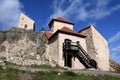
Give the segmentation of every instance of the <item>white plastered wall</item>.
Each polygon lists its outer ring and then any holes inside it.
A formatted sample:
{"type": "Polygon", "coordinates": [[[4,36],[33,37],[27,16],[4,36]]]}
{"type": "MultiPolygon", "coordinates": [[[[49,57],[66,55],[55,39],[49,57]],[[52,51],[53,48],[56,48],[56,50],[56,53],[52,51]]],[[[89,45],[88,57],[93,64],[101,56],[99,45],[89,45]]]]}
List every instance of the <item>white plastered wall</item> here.
{"type": "MultiPolygon", "coordinates": [[[[59,33],[59,59],[58,57],[59,61],[59,65],[63,67],[64,67],[64,63],[63,52],[63,44],[65,39],[69,39],[73,41],[71,42],[74,42],[79,41],[84,50],[87,52],[86,43],[84,38],[79,37],[71,35],[63,34],[64,33],[59,33]]],[[[72,68],[75,69],[84,69],[85,67],[81,64],[83,63],[79,63],[81,62],[76,58],[74,59],[76,60],[72,59],[72,68]]]]}
{"type": "Polygon", "coordinates": [[[55,32],[59,29],[63,29],[61,28],[66,27],[72,30],[73,30],[73,25],[68,23],[61,22],[57,21],[54,21],[51,27],[51,31],[54,33],[55,32]]]}

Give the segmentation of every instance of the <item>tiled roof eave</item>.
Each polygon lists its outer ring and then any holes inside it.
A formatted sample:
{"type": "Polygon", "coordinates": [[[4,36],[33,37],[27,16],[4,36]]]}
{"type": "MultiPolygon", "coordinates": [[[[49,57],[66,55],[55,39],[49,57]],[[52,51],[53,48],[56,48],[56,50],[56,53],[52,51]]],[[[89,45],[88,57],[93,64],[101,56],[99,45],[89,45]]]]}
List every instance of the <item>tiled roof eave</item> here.
{"type": "Polygon", "coordinates": [[[59,20],[55,19],[52,19],[48,25],[49,25],[50,28],[50,25],[54,22],[52,21],[57,21],[66,23],[74,25],[74,23],[66,21],[59,20]]]}
{"type": "Polygon", "coordinates": [[[68,23],[74,25],[74,23],[65,21],[61,21],[56,19],[53,19],[53,20],[61,22],[68,23]]]}
{"type": "Polygon", "coordinates": [[[59,33],[64,33],[65,34],[77,36],[82,38],[86,38],[86,36],[82,35],[78,33],[79,34],[75,33],[67,32],[59,30],[53,34],[48,40],[51,40],[54,36],[55,35],[59,33]]]}

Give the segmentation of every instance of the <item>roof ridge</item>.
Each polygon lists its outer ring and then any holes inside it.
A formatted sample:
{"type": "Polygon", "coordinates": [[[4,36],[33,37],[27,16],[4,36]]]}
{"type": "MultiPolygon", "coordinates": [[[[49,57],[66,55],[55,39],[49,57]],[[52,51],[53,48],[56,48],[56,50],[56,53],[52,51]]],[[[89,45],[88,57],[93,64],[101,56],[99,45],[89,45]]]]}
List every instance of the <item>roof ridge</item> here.
{"type": "Polygon", "coordinates": [[[54,22],[52,21],[57,21],[66,23],[74,25],[74,23],[70,22],[70,21],[65,19],[61,17],[57,17],[59,18],[53,18],[48,25],[49,25],[50,28],[50,25],[54,22]]]}
{"type": "Polygon", "coordinates": [[[60,17],[56,18],[54,18],[54,19],[62,21],[70,22],[70,21],[64,18],[60,17]]]}

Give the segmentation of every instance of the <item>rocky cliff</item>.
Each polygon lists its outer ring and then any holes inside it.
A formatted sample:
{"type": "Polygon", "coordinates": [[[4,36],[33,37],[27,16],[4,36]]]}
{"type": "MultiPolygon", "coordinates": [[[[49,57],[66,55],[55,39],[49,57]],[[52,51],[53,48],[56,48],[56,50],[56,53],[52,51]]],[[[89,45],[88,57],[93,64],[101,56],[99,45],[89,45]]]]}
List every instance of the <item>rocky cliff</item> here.
{"type": "Polygon", "coordinates": [[[39,64],[46,64],[44,63],[48,62],[46,58],[45,59],[46,51],[45,53],[46,47],[46,41],[47,41],[46,37],[43,32],[40,32],[38,33],[31,30],[25,30],[17,28],[13,28],[7,31],[0,31],[0,60],[5,61],[7,61],[18,64],[19,65],[24,65],[39,64]]]}

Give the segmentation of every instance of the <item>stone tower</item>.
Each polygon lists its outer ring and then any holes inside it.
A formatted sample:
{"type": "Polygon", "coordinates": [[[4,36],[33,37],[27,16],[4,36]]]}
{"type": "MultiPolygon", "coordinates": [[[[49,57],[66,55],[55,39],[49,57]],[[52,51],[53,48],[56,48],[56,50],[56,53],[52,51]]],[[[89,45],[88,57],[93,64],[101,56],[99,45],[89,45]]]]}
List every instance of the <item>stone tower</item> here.
{"type": "Polygon", "coordinates": [[[72,23],[69,21],[63,18],[59,17],[60,18],[55,18],[50,21],[49,26],[51,30],[52,33],[53,31],[53,33],[57,31],[59,29],[63,29],[61,28],[66,27],[72,30],[73,30],[73,27],[74,23],[72,23]]]}
{"type": "Polygon", "coordinates": [[[21,28],[27,30],[35,30],[35,25],[34,20],[31,19],[24,14],[22,12],[20,15],[20,19],[18,24],[18,28],[21,28]]]}

